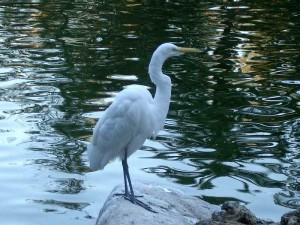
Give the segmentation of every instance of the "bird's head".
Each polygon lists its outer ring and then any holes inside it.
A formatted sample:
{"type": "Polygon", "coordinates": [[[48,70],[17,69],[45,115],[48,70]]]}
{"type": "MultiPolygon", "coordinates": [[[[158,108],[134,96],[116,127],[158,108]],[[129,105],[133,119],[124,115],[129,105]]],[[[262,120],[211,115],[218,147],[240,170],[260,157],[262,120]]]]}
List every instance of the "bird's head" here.
{"type": "MultiPolygon", "coordinates": [[[[181,55],[185,53],[197,53],[202,52],[198,49],[194,48],[189,48],[179,47],[171,43],[164,43],[159,46],[155,51],[152,56],[149,66],[149,74],[153,83],[157,85],[162,82],[162,80],[163,76],[161,76],[162,72],[162,68],[163,64],[168,58],[181,55]]],[[[170,80],[169,78],[165,80],[170,80]]]]}
{"type": "Polygon", "coordinates": [[[202,52],[198,49],[194,48],[189,48],[179,47],[174,44],[170,43],[164,43],[159,46],[156,51],[159,55],[163,56],[163,58],[167,59],[167,58],[175,56],[179,56],[185,53],[197,53],[202,52]]]}

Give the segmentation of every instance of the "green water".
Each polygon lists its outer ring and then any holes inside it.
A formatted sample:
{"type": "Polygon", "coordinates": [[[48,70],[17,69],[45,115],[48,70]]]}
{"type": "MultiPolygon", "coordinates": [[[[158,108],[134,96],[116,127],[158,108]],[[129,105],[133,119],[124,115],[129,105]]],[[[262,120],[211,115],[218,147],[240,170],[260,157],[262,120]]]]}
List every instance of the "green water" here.
{"type": "Polygon", "coordinates": [[[51,225],[56,223],[68,225],[94,224],[100,209],[113,187],[124,180],[120,161],[111,162],[103,171],[90,172],[85,150],[97,119],[113,100],[117,93],[131,84],[142,84],[148,86],[153,94],[155,90],[147,74],[148,63],[154,49],[163,42],[173,42],[180,46],[205,48],[209,50],[206,54],[188,55],[171,59],[165,65],[164,70],[173,80],[172,100],[165,128],[159,134],[156,140],[147,140],[144,146],[129,159],[132,180],[148,181],[180,189],[189,194],[199,196],[214,204],[220,204],[226,200],[236,200],[244,203],[259,216],[279,221],[282,213],[300,207],[300,120],[299,116],[300,106],[300,7],[297,1],[147,1],[37,0],[1,0],[0,8],[0,223],[4,225],[51,225]]]}

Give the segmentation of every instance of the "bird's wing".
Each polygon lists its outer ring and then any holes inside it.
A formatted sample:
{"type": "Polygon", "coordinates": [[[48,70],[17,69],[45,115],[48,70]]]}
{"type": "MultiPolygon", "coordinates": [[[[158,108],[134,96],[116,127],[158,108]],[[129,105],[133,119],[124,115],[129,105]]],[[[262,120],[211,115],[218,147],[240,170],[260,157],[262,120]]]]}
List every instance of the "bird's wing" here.
{"type": "Polygon", "coordinates": [[[92,169],[102,169],[111,160],[117,157],[123,158],[125,147],[128,151],[128,156],[140,147],[148,136],[150,136],[153,130],[151,123],[152,118],[149,118],[152,98],[150,93],[146,89],[133,88],[129,89],[126,89],[119,93],[115,100],[105,112],[103,117],[98,121],[94,130],[92,143],[88,147],[88,152],[90,163],[92,169]]]}

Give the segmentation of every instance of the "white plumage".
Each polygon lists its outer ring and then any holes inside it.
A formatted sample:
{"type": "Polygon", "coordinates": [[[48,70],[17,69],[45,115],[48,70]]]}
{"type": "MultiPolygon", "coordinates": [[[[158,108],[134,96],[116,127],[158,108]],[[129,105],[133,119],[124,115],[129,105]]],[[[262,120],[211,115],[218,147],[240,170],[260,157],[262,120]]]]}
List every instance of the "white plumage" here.
{"type": "Polygon", "coordinates": [[[152,136],[156,136],[157,132],[163,128],[164,124],[169,108],[171,93],[171,79],[162,73],[162,66],[166,59],[173,56],[178,56],[184,53],[193,52],[199,52],[199,49],[189,48],[182,48],[170,43],[166,43],[159,46],[153,54],[149,66],[149,73],[151,80],[156,86],[156,91],[154,99],[151,94],[144,86],[134,85],[120,92],[117,96],[112,104],[105,110],[104,115],[100,118],[95,127],[91,143],[88,147],[88,155],[90,163],[90,167],[94,170],[103,169],[109,162],[117,157],[121,158],[123,167],[125,190],[125,197],[135,203],[151,211],[149,207],[135,198],[130,179],[127,162],[127,158],[139,148],[142,146],[146,139],[152,136]],[[128,181],[131,193],[128,192],[127,181],[128,181]]]}
{"type": "Polygon", "coordinates": [[[127,149],[127,158],[129,156],[140,147],[141,147],[145,140],[151,136],[154,130],[155,124],[154,126],[155,117],[153,113],[155,107],[153,99],[148,90],[141,86],[135,85],[124,90],[118,94],[114,101],[106,111],[95,127],[92,142],[88,147],[88,151],[90,162],[90,167],[94,170],[103,169],[109,161],[117,157],[124,159],[125,149],[127,149]]]}

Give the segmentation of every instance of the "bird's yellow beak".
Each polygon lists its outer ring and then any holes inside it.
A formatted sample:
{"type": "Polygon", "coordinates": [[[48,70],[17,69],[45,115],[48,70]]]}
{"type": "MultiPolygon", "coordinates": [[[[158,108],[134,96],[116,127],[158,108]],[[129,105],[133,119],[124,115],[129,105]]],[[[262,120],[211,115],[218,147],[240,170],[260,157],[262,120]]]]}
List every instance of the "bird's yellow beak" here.
{"type": "Polygon", "coordinates": [[[185,53],[200,53],[201,51],[202,50],[195,48],[191,48],[179,47],[176,49],[180,52],[185,53]]]}

